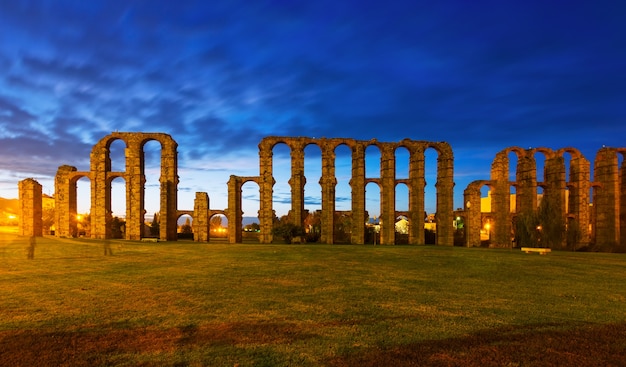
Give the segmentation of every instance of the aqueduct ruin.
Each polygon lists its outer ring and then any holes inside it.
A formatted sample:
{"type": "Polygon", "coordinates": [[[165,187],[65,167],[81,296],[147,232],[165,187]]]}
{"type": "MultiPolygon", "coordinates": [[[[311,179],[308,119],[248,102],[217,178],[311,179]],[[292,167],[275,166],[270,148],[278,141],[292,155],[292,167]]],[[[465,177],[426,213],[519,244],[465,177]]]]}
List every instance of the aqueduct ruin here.
{"type": "Polygon", "coordinates": [[[228,184],[229,190],[228,222],[237,224],[233,231],[229,231],[230,242],[241,242],[241,188],[244,182],[255,181],[260,187],[260,210],[259,217],[261,230],[260,243],[272,243],[272,229],[274,214],[272,206],[273,187],[275,182],[272,171],[272,148],[280,143],[287,144],[291,153],[291,206],[290,217],[294,224],[301,225],[304,220],[304,187],[306,180],[304,173],[304,149],[309,145],[316,145],[321,149],[322,171],[320,182],[322,194],[321,201],[321,243],[333,243],[334,239],[335,188],[337,181],[335,174],[335,151],[338,146],[345,145],[351,149],[352,173],[350,181],[352,200],[352,216],[351,243],[364,243],[366,215],[365,204],[365,186],[370,182],[376,183],[380,189],[381,214],[381,244],[395,244],[395,224],[398,214],[405,214],[409,219],[409,242],[413,244],[424,243],[424,218],[425,158],[424,153],[427,148],[434,148],[438,153],[437,176],[437,244],[446,245],[453,245],[453,156],[451,147],[446,142],[430,142],[405,139],[396,143],[336,138],[278,137],[265,137],[259,145],[260,175],[256,177],[244,177],[232,176],[228,184]],[[369,146],[377,146],[381,152],[379,177],[365,177],[365,149],[369,146]],[[396,179],[395,150],[402,147],[409,151],[409,179],[396,179]],[[406,184],[409,191],[409,213],[399,213],[395,207],[395,190],[398,183],[406,184]]]}
{"type": "MultiPolygon", "coordinates": [[[[216,214],[226,215],[229,223],[229,242],[236,243],[242,241],[242,185],[253,180],[259,187],[260,203],[259,218],[261,230],[258,242],[271,244],[274,221],[273,196],[275,180],[273,174],[273,148],[278,144],[286,144],[290,150],[291,167],[290,176],[291,206],[288,217],[294,224],[302,225],[306,214],[304,207],[304,149],[311,144],[319,147],[321,154],[321,243],[333,243],[336,186],[335,167],[336,148],[347,146],[351,153],[351,212],[352,218],[351,243],[364,244],[366,215],[365,200],[367,183],[375,183],[380,189],[381,244],[395,244],[395,222],[400,214],[409,218],[409,244],[424,244],[425,151],[432,147],[437,153],[436,211],[437,231],[436,244],[453,245],[455,214],[464,218],[464,245],[478,247],[481,243],[480,233],[487,215],[493,226],[492,246],[507,247],[512,245],[515,218],[520,212],[537,210],[539,197],[550,198],[567,221],[575,221],[581,225],[581,243],[601,243],[613,246],[626,246],[626,158],[626,148],[601,148],[596,155],[592,182],[590,178],[590,162],[575,148],[554,150],[547,148],[524,149],[517,147],[506,148],[497,154],[492,164],[490,179],[474,181],[464,190],[464,209],[453,212],[453,155],[451,147],[445,142],[416,141],[408,139],[393,143],[339,138],[265,137],[259,144],[259,176],[231,176],[228,182],[228,208],[224,210],[210,210],[208,193],[196,192],[193,211],[177,210],[177,143],[166,133],[151,133],[115,132],[100,140],[93,148],[90,157],[90,171],[78,171],[75,167],[64,165],[59,167],[55,180],[56,236],[72,237],[77,235],[76,218],[77,193],[76,182],[85,176],[91,181],[91,237],[98,239],[110,238],[111,204],[111,181],[122,177],[126,184],[126,239],[135,240],[144,237],[144,190],[145,178],[143,146],[150,140],[161,144],[160,201],[160,240],[173,240],[177,238],[177,218],[183,214],[193,215],[194,241],[209,242],[209,219],[216,214]],[[378,177],[365,177],[365,151],[370,145],[380,150],[380,172],[378,177]],[[111,170],[110,145],[117,140],[125,142],[125,170],[120,172],[111,170]],[[409,153],[409,178],[397,178],[395,151],[404,147],[409,153]],[[408,211],[397,211],[395,205],[395,187],[405,183],[409,192],[408,211]],[[481,189],[486,186],[491,190],[491,209],[487,214],[481,211],[481,189]],[[545,157],[542,181],[538,181],[536,153],[545,157]],[[514,180],[510,179],[510,157],[512,153],[517,160],[514,180]],[[515,194],[515,204],[511,204],[512,188],[515,194]],[[568,166],[565,154],[570,157],[568,166]]],[[[20,235],[41,236],[41,186],[35,180],[27,179],[19,182],[22,215],[20,222],[20,235]]]]}

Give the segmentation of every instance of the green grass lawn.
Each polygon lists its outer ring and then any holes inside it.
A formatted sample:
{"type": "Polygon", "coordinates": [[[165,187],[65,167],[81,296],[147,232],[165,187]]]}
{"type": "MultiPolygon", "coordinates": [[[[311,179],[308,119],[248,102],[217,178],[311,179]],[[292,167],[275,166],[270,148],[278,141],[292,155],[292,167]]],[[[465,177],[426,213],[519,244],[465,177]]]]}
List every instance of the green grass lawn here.
{"type": "Polygon", "coordinates": [[[626,365],[626,254],[553,252],[547,255],[529,254],[516,250],[473,249],[427,246],[204,244],[189,242],[145,243],[129,241],[110,241],[113,256],[104,256],[104,242],[84,239],[38,238],[34,259],[27,260],[28,239],[11,234],[0,234],[0,365],[17,366],[389,366],[393,365],[466,366],[626,365]]]}

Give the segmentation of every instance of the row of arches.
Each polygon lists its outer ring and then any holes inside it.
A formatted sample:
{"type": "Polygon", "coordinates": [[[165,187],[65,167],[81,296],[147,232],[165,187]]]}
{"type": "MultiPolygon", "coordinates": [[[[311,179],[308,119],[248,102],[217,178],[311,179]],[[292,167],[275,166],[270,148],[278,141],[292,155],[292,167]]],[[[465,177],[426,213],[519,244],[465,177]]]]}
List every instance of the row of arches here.
{"type": "MultiPolygon", "coordinates": [[[[410,216],[409,243],[424,243],[424,233],[423,229],[425,206],[424,199],[425,181],[425,151],[432,147],[437,154],[436,207],[438,220],[437,243],[452,245],[453,155],[448,143],[405,140],[395,143],[336,138],[336,139],[297,137],[265,137],[259,145],[260,175],[252,177],[231,176],[229,183],[229,223],[241,223],[242,204],[241,206],[242,186],[248,182],[256,182],[259,187],[260,195],[259,217],[261,229],[260,243],[271,243],[274,212],[274,193],[276,181],[273,174],[274,164],[273,148],[282,143],[289,148],[290,177],[288,181],[290,197],[289,219],[293,224],[302,225],[305,218],[305,192],[306,180],[304,159],[306,147],[313,145],[320,150],[321,231],[321,243],[334,243],[334,219],[337,208],[337,188],[336,159],[338,148],[345,146],[350,154],[350,211],[352,216],[351,243],[364,243],[366,215],[366,186],[372,183],[380,189],[380,241],[384,244],[393,244],[395,240],[395,224],[397,216],[396,193],[398,184],[407,188],[408,206],[406,213],[410,216]],[[365,152],[371,145],[380,151],[379,170],[372,178],[366,172],[365,152]],[[396,168],[396,153],[400,149],[408,154],[407,177],[398,178],[396,168]]],[[[235,228],[231,233],[231,242],[238,242],[241,228],[235,228]]]]}
{"type": "Polygon", "coordinates": [[[126,224],[125,239],[142,239],[145,217],[146,170],[144,146],[153,140],[160,144],[160,173],[157,186],[159,194],[160,236],[162,240],[176,240],[177,187],[178,183],[177,168],[177,144],[169,135],[161,133],[125,133],[115,132],[100,140],[93,148],[90,157],[90,171],[78,171],[75,167],[67,165],[59,167],[55,178],[56,212],[56,236],[74,236],[77,231],[77,182],[82,178],[89,178],[90,188],[91,238],[111,238],[111,221],[113,217],[112,202],[112,187],[114,179],[122,179],[125,184],[125,218],[126,224]],[[118,140],[125,144],[124,155],[124,168],[117,166],[115,171],[111,154],[111,145],[118,140]]]}
{"type": "Polygon", "coordinates": [[[566,223],[575,222],[580,229],[580,243],[617,243],[626,244],[624,221],[612,213],[626,213],[626,202],[623,198],[625,193],[623,170],[618,162],[621,156],[623,169],[623,149],[603,148],[597,153],[594,169],[594,180],[590,181],[590,163],[577,149],[569,147],[557,150],[546,148],[523,149],[518,147],[510,147],[499,152],[493,161],[490,180],[480,180],[470,183],[464,193],[464,217],[466,224],[466,245],[475,246],[481,242],[480,233],[488,223],[493,246],[510,246],[514,237],[514,222],[520,213],[536,211],[541,200],[549,200],[561,215],[566,223]],[[485,195],[490,205],[485,207],[485,195]]]}

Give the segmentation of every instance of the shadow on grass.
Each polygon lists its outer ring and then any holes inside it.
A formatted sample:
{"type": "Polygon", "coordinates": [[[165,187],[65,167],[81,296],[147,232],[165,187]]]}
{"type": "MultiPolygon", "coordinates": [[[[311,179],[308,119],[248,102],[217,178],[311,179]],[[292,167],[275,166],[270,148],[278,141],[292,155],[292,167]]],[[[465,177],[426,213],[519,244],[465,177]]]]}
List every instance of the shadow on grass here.
{"type": "Polygon", "coordinates": [[[361,367],[374,366],[622,366],[626,365],[626,324],[573,326],[569,328],[565,324],[516,326],[487,330],[463,337],[440,340],[432,340],[398,346],[386,346],[361,350],[349,350],[343,355],[327,359],[324,366],[357,366],[361,367]]]}
{"type": "MultiPolygon", "coordinates": [[[[568,366],[626,366],[626,324],[604,325],[586,325],[544,324],[486,330],[467,336],[442,340],[432,340],[402,345],[363,348],[339,347],[341,355],[331,356],[318,356],[324,366],[568,366]]],[[[82,366],[115,365],[120,355],[183,354],[187,351],[202,350],[225,347],[244,348],[254,345],[265,345],[267,353],[275,346],[285,346],[299,340],[320,338],[315,331],[324,325],[260,322],[256,323],[234,323],[212,324],[200,326],[192,325],[168,329],[141,328],[137,329],[90,329],[62,332],[40,332],[36,330],[8,331],[0,332],[0,360],[6,366],[82,366]]],[[[163,361],[151,363],[145,361],[139,365],[162,365],[163,361]]]]}

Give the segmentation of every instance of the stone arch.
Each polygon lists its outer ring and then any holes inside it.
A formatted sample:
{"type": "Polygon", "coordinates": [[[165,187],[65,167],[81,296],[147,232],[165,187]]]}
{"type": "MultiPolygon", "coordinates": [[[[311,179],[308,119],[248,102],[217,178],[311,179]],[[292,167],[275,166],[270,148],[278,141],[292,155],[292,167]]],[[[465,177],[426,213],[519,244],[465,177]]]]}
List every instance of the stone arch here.
{"type": "MultiPolygon", "coordinates": [[[[470,183],[464,192],[465,232],[465,244],[467,247],[480,246],[481,241],[480,237],[483,219],[483,215],[481,211],[481,188],[484,186],[489,186],[492,192],[497,183],[491,180],[478,180],[470,183]]],[[[497,219],[492,215],[490,216],[494,218],[494,227],[498,226],[497,219]]],[[[493,205],[492,207],[492,214],[493,212],[493,205]]]]}
{"type": "MultiPolygon", "coordinates": [[[[365,185],[375,179],[381,188],[381,214],[384,223],[389,223],[382,228],[381,238],[382,244],[393,244],[395,235],[394,221],[395,217],[395,187],[396,183],[394,150],[401,145],[410,152],[409,175],[408,180],[411,222],[419,224],[419,218],[423,213],[423,151],[431,146],[438,152],[437,185],[437,210],[441,228],[438,232],[437,244],[453,245],[453,154],[449,144],[442,142],[428,142],[405,139],[398,143],[384,143],[374,139],[367,141],[341,138],[271,137],[264,138],[259,144],[260,174],[258,182],[260,189],[261,203],[259,216],[261,229],[260,243],[268,243],[272,241],[272,225],[274,213],[272,206],[272,195],[274,180],[272,170],[272,148],[279,143],[284,143],[292,149],[291,158],[292,215],[290,219],[300,226],[303,218],[303,209],[300,204],[303,200],[302,185],[303,150],[306,145],[315,144],[319,146],[322,152],[322,172],[320,183],[322,190],[322,208],[321,212],[322,228],[322,242],[333,243],[333,221],[335,209],[335,188],[337,181],[335,175],[335,148],[343,143],[352,149],[352,176],[350,182],[352,197],[353,228],[351,233],[352,243],[363,243],[365,236],[365,220],[361,221],[356,218],[365,217],[365,185]],[[365,178],[365,149],[372,145],[378,147],[381,152],[380,178],[365,178]]],[[[240,208],[237,189],[240,185],[240,180],[231,175],[229,192],[233,194],[232,199],[229,193],[229,209],[240,208]]],[[[423,243],[423,229],[413,228],[411,238],[411,243],[423,243]]],[[[232,234],[231,242],[237,235],[232,234]]]]}
{"type": "MultiPolygon", "coordinates": [[[[148,141],[155,140],[161,144],[160,203],[161,232],[160,240],[176,240],[176,230],[177,190],[178,181],[177,168],[177,144],[168,134],[160,133],[143,133],[115,132],[106,136],[93,146],[90,156],[90,172],[86,173],[91,181],[91,202],[92,230],[91,237],[101,239],[110,238],[109,224],[111,217],[110,209],[111,205],[110,188],[113,178],[122,177],[126,182],[126,239],[136,240],[142,238],[145,211],[144,204],[144,189],[145,177],[143,169],[143,145],[148,141]],[[126,144],[125,155],[125,172],[115,172],[111,171],[110,147],[113,141],[122,140],[126,144]]],[[[55,182],[55,188],[60,195],[57,199],[57,205],[64,208],[58,216],[58,226],[61,230],[57,231],[59,236],[67,235],[70,230],[69,217],[72,205],[75,205],[75,196],[72,202],[72,193],[70,176],[76,169],[69,166],[60,166],[55,182]]]]}
{"type": "MultiPolygon", "coordinates": [[[[255,182],[259,187],[261,204],[260,202],[259,217],[261,232],[261,236],[265,241],[269,240],[271,243],[272,233],[271,235],[273,217],[274,217],[272,206],[272,196],[263,191],[263,188],[271,191],[273,187],[273,183],[270,184],[264,181],[264,177],[260,176],[241,176],[231,175],[228,184],[228,209],[223,212],[227,219],[229,224],[228,238],[230,243],[242,243],[242,186],[247,182],[255,182]],[[268,217],[268,206],[270,211],[268,217]]],[[[266,174],[265,178],[269,178],[273,181],[273,176],[266,174]]],[[[211,218],[207,218],[207,226],[210,219],[211,218]]],[[[269,168],[273,167],[270,162],[269,168]]]]}
{"type": "MultiPolygon", "coordinates": [[[[76,167],[65,165],[58,168],[55,178],[55,235],[58,237],[75,237],[77,234],[77,225],[76,221],[77,209],[77,190],[76,185],[78,180],[84,177],[91,179],[92,193],[93,191],[93,178],[90,172],[84,172],[78,171],[76,167]]],[[[92,214],[92,219],[91,224],[92,228],[91,233],[93,234],[94,223],[92,214]]]]}

